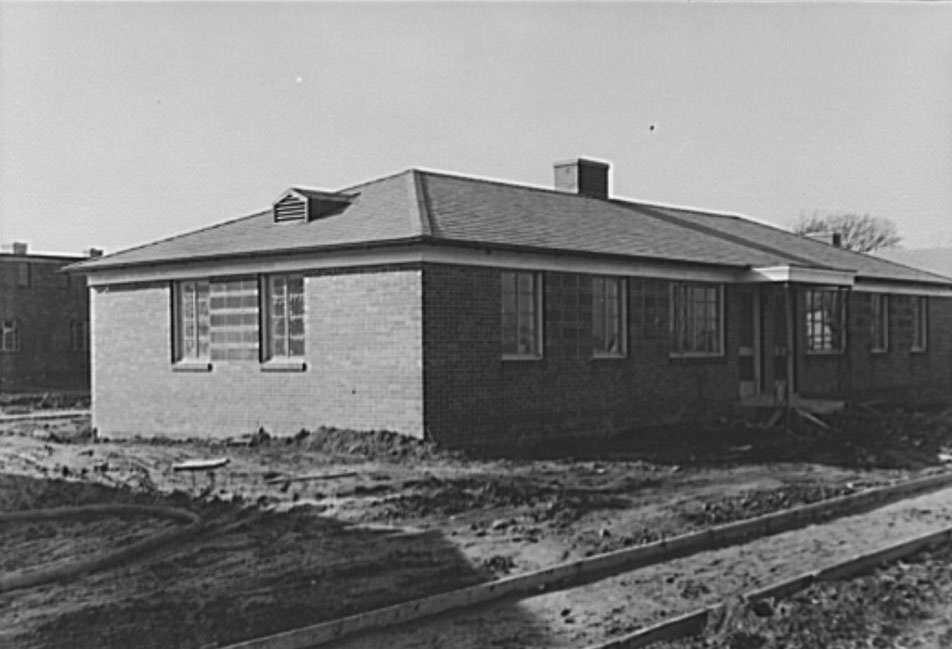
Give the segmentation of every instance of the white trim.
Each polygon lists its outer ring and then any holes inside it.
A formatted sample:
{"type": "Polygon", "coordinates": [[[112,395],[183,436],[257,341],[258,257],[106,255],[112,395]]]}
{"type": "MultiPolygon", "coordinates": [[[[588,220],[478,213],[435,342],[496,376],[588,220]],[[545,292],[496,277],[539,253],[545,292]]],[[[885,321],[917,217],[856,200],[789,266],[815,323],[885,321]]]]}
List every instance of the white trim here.
{"type": "Polygon", "coordinates": [[[90,286],[240,275],[305,272],[323,269],[413,263],[433,263],[521,270],[567,272],[721,283],[739,282],[747,271],[724,268],[692,268],[670,262],[643,260],[611,259],[529,252],[423,244],[413,244],[387,250],[369,249],[288,252],[234,259],[221,259],[186,261],[180,263],[96,270],[89,273],[90,286]]]}
{"type": "Polygon", "coordinates": [[[854,292],[871,293],[881,293],[898,295],[926,296],[952,298],[952,286],[922,285],[911,284],[897,285],[896,283],[877,280],[870,280],[860,279],[853,287],[854,292]]]}
{"type": "Polygon", "coordinates": [[[171,366],[173,372],[208,372],[212,371],[213,366],[211,362],[207,360],[203,360],[195,358],[191,358],[187,359],[183,359],[175,362],[171,366]]]}
{"type": "Polygon", "coordinates": [[[750,270],[721,267],[695,267],[689,262],[587,257],[582,253],[576,256],[526,251],[502,250],[419,243],[386,249],[356,248],[347,250],[289,251],[226,259],[196,260],[122,268],[89,269],[88,285],[92,287],[120,284],[237,275],[305,272],[323,269],[413,263],[436,263],[469,266],[640,277],[689,282],[739,283],[790,282],[852,286],[855,291],[952,297],[952,286],[894,282],[855,277],[855,272],[785,266],[761,267],[750,270]]]}
{"type": "Polygon", "coordinates": [[[743,281],[749,282],[785,282],[834,286],[854,286],[855,272],[829,269],[824,269],[787,265],[752,268],[743,281]]]}

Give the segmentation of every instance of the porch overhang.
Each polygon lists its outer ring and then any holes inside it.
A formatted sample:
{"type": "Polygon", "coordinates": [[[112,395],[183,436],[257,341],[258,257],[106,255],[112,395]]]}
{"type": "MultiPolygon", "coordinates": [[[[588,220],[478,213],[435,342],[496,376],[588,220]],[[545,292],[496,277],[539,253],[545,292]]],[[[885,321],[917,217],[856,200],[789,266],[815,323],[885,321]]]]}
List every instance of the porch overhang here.
{"type": "Polygon", "coordinates": [[[792,265],[777,265],[779,266],[756,267],[752,268],[742,276],[742,281],[748,283],[791,283],[846,287],[853,287],[856,275],[855,271],[811,267],[792,265]]]}

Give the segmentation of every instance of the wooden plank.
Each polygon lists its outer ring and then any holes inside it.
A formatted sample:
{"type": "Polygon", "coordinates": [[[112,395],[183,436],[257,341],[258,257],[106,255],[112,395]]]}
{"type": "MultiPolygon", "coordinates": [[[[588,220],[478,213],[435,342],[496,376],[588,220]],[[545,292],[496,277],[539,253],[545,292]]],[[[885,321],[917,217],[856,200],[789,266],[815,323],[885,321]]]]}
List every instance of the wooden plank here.
{"type": "Polygon", "coordinates": [[[182,471],[203,471],[212,470],[223,467],[230,462],[230,458],[210,458],[206,459],[192,459],[171,465],[174,472],[182,471]]]}

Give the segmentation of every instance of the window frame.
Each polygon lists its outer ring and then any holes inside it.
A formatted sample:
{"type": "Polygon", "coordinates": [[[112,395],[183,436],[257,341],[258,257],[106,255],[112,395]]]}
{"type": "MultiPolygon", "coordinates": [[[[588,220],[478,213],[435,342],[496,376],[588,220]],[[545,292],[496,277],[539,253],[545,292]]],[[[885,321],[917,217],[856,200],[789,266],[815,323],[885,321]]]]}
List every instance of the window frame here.
{"type": "Polygon", "coordinates": [[[15,353],[21,351],[21,344],[19,328],[19,321],[15,318],[0,321],[0,352],[9,353],[15,353]],[[12,345],[7,345],[8,333],[12,340],[12,345]]]}
{"type": "Polygon", "coordinates": [[[33,280],[33,275],[30,261],[25,260],[17,262],[17,288],[30,288],[33,280]]]}
{"type": "Polygon", "coordinates": [[[911,351],[917,353],[927,352],[928,347],[928,324],[929,318],[928,297],[923,295],[917,295],[912,297],[912,330],[911,351]]]}
{"type": "MultiPolygon", "coordinates": [[[[816,356],[829,355],[837,355],[845,353],[847,346],[847,337],[846,292],[836,287],[807,287],[804,292],[804,315],[806,319],[804,323],[804,350],[806,355],[816,356]],[[826,319],[822,317],[818,320],[811,316],[811,305],[814,294],[832,294],[835,298],[834,305],[838,321],[839,333],[839,340],[835,338],[836,329],[830,326],[830,347],[814,348],[813,341],[816,337],[812,333],[816,325],[823,327],[826,319]]],[[[825,315],[826,311],[821,311],[821,316],[825,315]]],[[[821,341],[826,337],[821,335],[821,341]]]]}
{"type": "Polygon", "coordinates": [[[511,270],[501,270],[500,275],[500,331],[501,359],[506,360],[524,361],[540,360],[544,357],[543,316],[543,274],[539,271],[511,270]],[[530,352],[518,352],[520,321],[519,280],[520,276],[530,276],[532,284],[531,302],[533,306],[533,311],[531,319],[533,326],[532,336],[533,348],[530,352]],[[506,351],[506,308],[507,304],[506,295],[506,279],[509,275],[514,278],[515,298],[515,342],[517,351],[506,351]]]}
{"type": "Polygon", "coordinates": [[[306,276],[302,273],[278,273],[263,275],[259,278],[260,312],[260,322],[259,329],[260,335],[259,352],[263,371],[302,371],[306,369],[307,347],[307,285],[306,276]],[[278,280],[283,280],[283,291],[284,313],[281,317],[284,321],[283,334],[281,338],[285,341],[283,353],[275,353],[274,347],[275,339],[275,315],[273,311],[275,303],[275,285],[278,280]],[[289,308],[292,295],[289,288],[291,283],[289,280],[299,280],[301,289],[300,294],[301,312],[297,315],[301,322],[301,334],[291,335],[291,316],[289,308]],[[291,354],[291,343],[294,338],[300,339],[301,345],[300,353],[291,354]]]}
{"type": "Polygon", "coordinates": [[[888,352],[889,348],[889,298],[888,294],[882,293],[872,293],[870,299],[871,314],[870,327],[870,334],[872,339],[871,352],[879,354],[888,352]]]}
{"type": "Polygon", "coordinates": [[[627,278],[619,276],[605,275],[597,275],[592,277],[592,357],[598,359],[626,358],[628,354],[628,301],[627,278]],[[616,335],[618,342],[618,350],[611,350],[594,346],[598,334],[603,341],[607,341],[610,319],[608,287],[611,283],[615,286],[615,314],[614,322],[617,328],[616,335]],[[597,331],[599,323],[602,325],[602,332],[597,331]]]}
{"type": "Polygon", "coordinates": [[[670,337],[669,344],[671,348],[669,354],[669,358],[719,358],[724,357],[726,352],[725,335],[725,292],[723,283],[688,281],[671,282],[669,290],[669,331],[670,337]],[[678,292],[686,290],[692,292],[700,289],[707,291],[713,289],[716,301],[716,329],[715,333],[716,349],[712,351],[698,351],[694,349],[685,350],[679,347],[682,338],[679,334],[678,321],[678,292]]]}
{"type": "Polygon", "coordinates": [[[201,278],[201,279],[176,280],[173,285],[173,350],[172,359],[174,368],[211,370],[211,311],[210,307],[211,285],[211,279],[201,278]],[[185,344],[185,312],[184,297],[186,293],[186,284],[194,287],[192,292],[193,298],[192,310],[194,321],[192,325],[195,332],[195,338],[194,343],[195,355],[186,355],[185,344]],[[202,354],[201,322],[204,317],[206,327],[205,342],[206,353],[202,354]],[[203,317],[200,306],[200,293],[198,289],[199,285],[204,285],[205,312],[203,317]]]}
{"type": "Polygon", "coordinates": [[[88,321],[84,320],[78,320],[74,319],[70,321],[70,350],[74,352],[84,352],[89,351],[89,334],[88,321]]]}

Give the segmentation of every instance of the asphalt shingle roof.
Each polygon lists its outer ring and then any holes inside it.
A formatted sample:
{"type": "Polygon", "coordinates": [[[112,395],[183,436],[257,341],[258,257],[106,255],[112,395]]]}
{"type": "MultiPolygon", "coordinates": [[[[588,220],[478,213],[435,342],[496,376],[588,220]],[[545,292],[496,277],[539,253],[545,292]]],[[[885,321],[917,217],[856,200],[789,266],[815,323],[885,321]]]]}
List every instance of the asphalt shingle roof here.
{"type": "Polygon", "coordinates": [[[112,267],[175,262],[186,260],[335,248],[351,246],[429,240],[553,250],[581,254],[608,255],[738,267],[793,265],[856,271],[861,278],[952,284],[952,280],[877,258],[841,249],[743,218],[614,199],[604,200],[557,191],[426,171],[410,170],[340,190],[356,196],[343,211],[308,222],[275,223],[269,210],[77,264],[76,269],[92,271],[112,267]]]}

